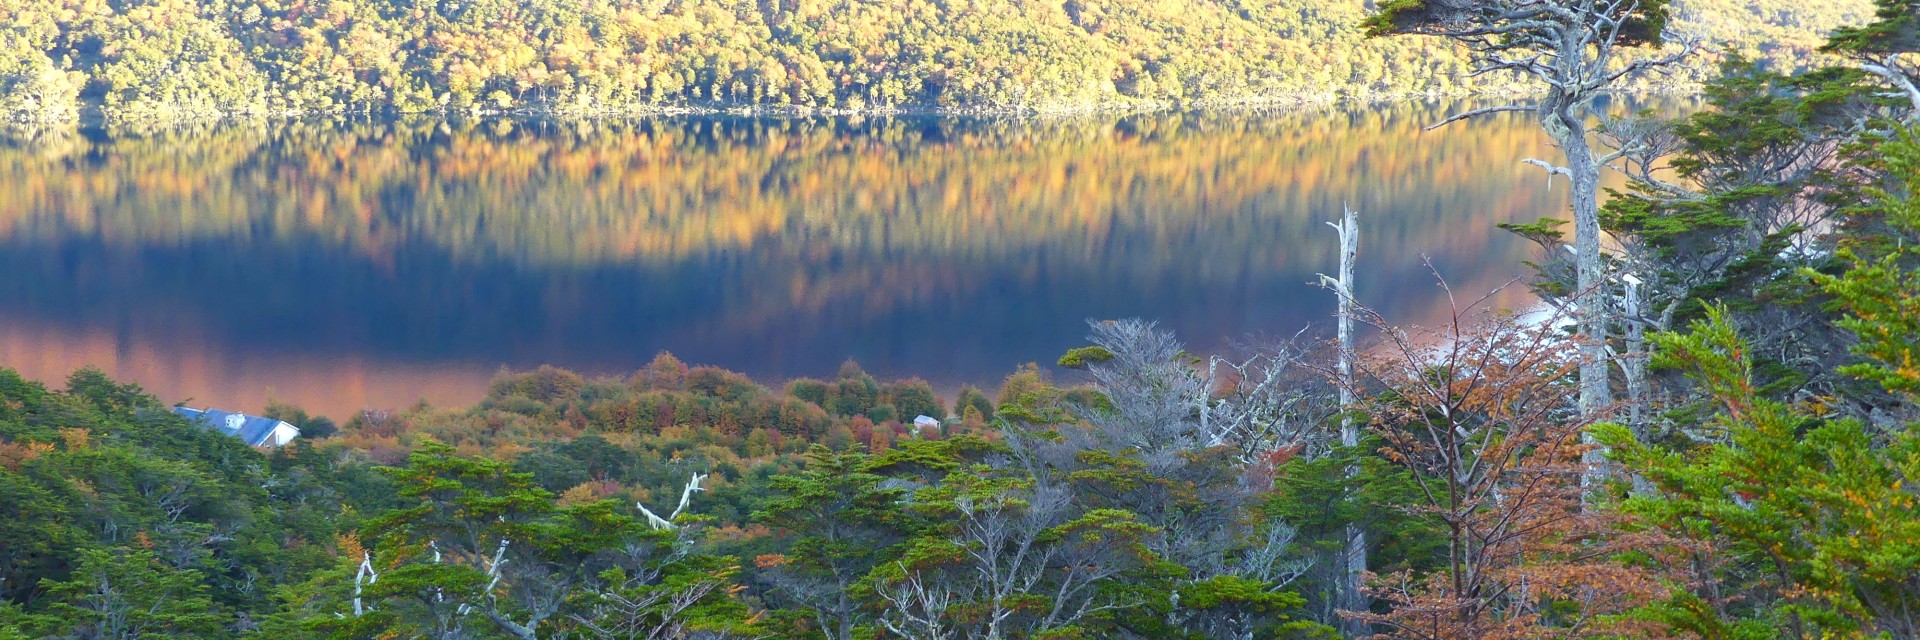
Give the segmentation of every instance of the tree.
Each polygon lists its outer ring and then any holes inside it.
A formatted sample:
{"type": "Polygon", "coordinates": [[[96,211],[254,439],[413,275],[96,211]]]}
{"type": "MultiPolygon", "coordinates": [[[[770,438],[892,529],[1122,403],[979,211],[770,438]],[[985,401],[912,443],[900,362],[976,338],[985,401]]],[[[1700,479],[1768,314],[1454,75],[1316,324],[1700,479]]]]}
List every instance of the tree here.
{"type": "MultiPolygon", "coordinates": [[[[1270,518],[1297,528],[1300,551],[1316,560],[1302,577],[1300,590],[1314,619],[1331,627],[1359,625],[1348,621],[1341,611],[1354,612],[1339,590],[1347,567],[1339,561],[1347,552],[1350,527],[1360,527],[1367,535],[1370,570],[1382,574],[1432,571],[1445,556],[1443,530],[1423,512],[1424,499],[1408,470],[1379,454],[1383,443],[1371,430],[1365,430],[1357,447],[1334,447],[1318,456],[1297,452],[1276,461],[1274,491],[1259,507],[1270,518]]],[[[1372,575],[1364,575],[1361,587],[1366,588],[1372,575]]]]}
{"type": "MultiPolygon", "coordinates": [[[[1619,152],[1600,157],[1590,141],[1590,121],[1595,115],[1593,100],[1628,78],[1678,63],[1693,51],[1694,42],[1688,40],[1680,51],[1657,57],[1625,57],[1628,49],[1645,45],[1660,46],[1669,35],[1670,0],[1392,0],[1365,22],[1368,35],[1413,34],[1443,37],[1467,46],[1474,64],[1473,75],[1511,73],[1530,78],[1543,91],[1535,104],[1486,107],[1451,116],[1434,127],[1495,112],[1531,112],[1564,155],[1565,166],[1528,159],[1552,175],[1566,176],[1570,183],[1577,279],[1572,298],[1579,323],[1581,361],[1579,409],[1584,416],[1596,417],[1611,404],[1607,350],[1608,299],[1602,250],[1598,195],[1602,167],[1619,158],[1619,152]]],[[[1597,467],[1600,462],[1597,452],[1588,456],[1587,465],[1597,467]]]]}
{"type": "Polygon", "coordinates": [[[28,630],[50,626],[49,622],[43,617],[24,613],[13,602],[0,602],[0,640],[33,640],[27,634],[28,630]]]}
{"type": "MultiPolygon", "coordinates": [[[[1336,373],[1341,413],[1340,445],[1350,449],[1359,445],[1361,428],[1350,413],[1355,400],[1356,387],[1352,360],[1356,355],[1353,332],[1354,312],[1354,269],[1358,247],[1357,212],[1347,206],[1339,223],[1329,223],[1338,233],[1340,247],[1337,277],[1321,276],[1322,285],[1334,290],[1338,300],[1336,322],[1338,357],[1336,373]]],[[[1352,611],[1364,611],[1370,608],[1363,591],[1365,576],[1368,570],[1366,532],[1358,523],[1349,523],[1346,528],[1344,545],[1339,563],[1343,568],[1336,587],[1337,608],[1352,611]]],[[[1349,635],[1358,636],[1365,630],[1353,621],[1349,621],[1344,630],[1349,635]]],[[[1350,467],[1344,471],[1351,478],[1359,472],[1358,467],[1350,467]]]]}
{"type": "Polygon", "coordinates": [[[378,555],[373,565],[385,569],[366,590],[380,614],[375,618],[428,637],[452,640],[477,634],[476,625],[497,626],[500,631],[531,640],[546,621],[558,614],[578,569],[548,565],[542,555],[537,531],[554,506],[554,496],[532,484],[531,474],[515,473],[505,463],[455,456],[451,448],[433,441],[409,455],[408,466],[393,472],[401,497],[412,504],[374,519],[366,529],[378,555]],[[524,563],[527,579],[507,579],[510,561],[516,574],[524,563]],[[514,604],[525,604],[525,612],[512,611],[514,604]]]}
{"type": "Polygon", "coordinates": [[[629,556],[597,575],[594,585],[575,593],[574,613],[569,614],[584,636],[605,640],[649,640],[662,639],[718,640],[767,637],[752,623],[745,604],[730,597],[739,566],[724,558],[689,553],[683,541],[667,541],[668,547],[627,547],[617,551],[629,556]]]}
{"type": "MultiPolygon", "coordinates": [[[[79,118],[80,92],[85,84],[85,74],[60,68],[41,51],[25,51],[25,59],[16,61],[0,58],[0,121],[9,124],[27,124],[40,125],[69,122],[79,118]]],[[[19,52],[14,48],[9,54],[19,52]]]]}
{"type": "Polygon", "coordinates": [[[1047,376],[1036,363],[1029,362],[1020,366],[1016,371],[1005,378],[997,396],[992,414],[998,419],[1016,421],[1047,422],[1049,418],[1033,415],[1033,409],[1049,408],[1040,406],[1053,399],[1057,391],[1046,382],[1047,376]]]}
{"type": "Polygon", "coordinates": [[[968,408],[972,408],[982,420],[992,420],[994,411],[994,403],[979,389],[971,385],[965,385],[957,392],[953,414],[964,416],[968,408]]]}
{"type": "Polygon", "coordinates": [[[219,612],[209,597],[205,577],[197,571],[176,569],[163,563],[151,552],[135,546],[110,549],[89,549],[81,551],[79,565],[68,580],[49,584],[48,594],[57,599],[53,607],[63,636],[87,640],[139,640],[149,638],[200,638],[218,634],[229,617],[219,612]]]}
{"type": "MultiPolygon", "coordinates": [[[[1802,283],[1777,278],[1779,273],[1816,265],[1828,258],[1821,249],[1832,228],[1834,204],[1849,190],[1840,152],[1855,134],[1855,91],[1824,73],[1793,77],[1763,70],[1736,56],[1722,65],[1722,76],[1705,87],[1708,108],[1671,124],[1647,116],[1615,121],[1603,137],[1625,152],[1620,169],[1630,178],[1629,189],[1613,195],[1601,212],[1602,228],[1617,240],[1611,269],[1619,274],[1620,312],[1616,316],[1623,341],[1615,359],[1625,381],[1624,421],[1648,439],[1664,436],[1655,407],[1685,382],[1650,371],[1648,333],[1671,330],[1702,313],[1709,300],[1729,303],[1778,370],[1816,392],[1833,384],[1825,354],[1841,353],[1825,314],[1812,305],[1790,303],[1808,294],[1802,283]]],[[[1536,290],[1551,300],[1575,289],[1558,258],[1560,233],[1545,222],[1509,227],[1541,242],[1549,257],[1536,290]]]]}
{"type": "Polygon", "coordinates": [[[1142,543],[1163,568],[1123,579],[1140,603],[1115,614],[1119,626],[1148,637],[1250,638],[1288,624],[1287,613],[1303,602],[1289,587],[1307,568],[1293,547],[1295,528],[1283,521],[1253,517],[1258,498],[1273,481],[1264,454],[1298,446],[1306,431],[1296,399],[1282,382],[1291,356],[1276,356],[1260,365],[1226,370],[1262,374],[1238,381],[1244,390],[1216,398],[1213,390],[1226,386],[1224,371],[1188,353],[1175,335],[1149,322],[1131,319],[1090,323],[1089,346],[1068,354],[1081,362],[1091,384],[1084,390],[1023,393],[1040,404],[1000,414],[1019,418],[1003,427],[1011,465],[1040,488],[1055,486],[1069,490],[1079,508],[1122,511],[1152,532],[1142,543]],[[1216,422],[1210,415],[1243,417],[1216,422]],[[1250,449],[1244,439],[1260,443],[1250,449]]]}
{"type": "Polygon", "coordinates": [[[1583,430],[1590,422],[1577,411],[1568,380],[1579,359],[1547,320],[1535,323],[1506,314],[1479,315],[1478,304],[1457,310],[1441,329],[1419,333],[1389,326],[1370,310],[1360,310],[1361,317],[1381,331],[1386,345],[1356,366],[1370,393],[1358,394],[1387,459],[1408,469],[1421,498],[1417,513],[1431,519],[1444,543],[1444,565],[1423,575],[1410,570],[1379,578],[1373,595],[1391,605],[1385,613],[1355,612],[1355,618],[1384,630],[1385,637],[1440,640],[1456,638],[1611,637],[1627,632],[1646,638],[1658,629],[1621,627],[1609,621],[1649,600],[1659,583],[1655,571],[1615,561],[1614,557],[1645,542],[1609,535],[1612,521],[1605,511],[1583,508],[1583,430]]]}
{"type": "Polygon", "coordinates": [[[392,472],[408,505],[373,519],[366,528],[376,545],[354,578],[353,615],[337,626],[347,632],[407,632],[434,638],[472,638],[483,627],[526,640],[544,637],[549,629],[578,625],[596,637],[655,637],[658,630],[697,628],[728,630],[740,625],[742,619],[726,617],[743,610],[724,586],[734,573],[723,560],[689,553],[690,531],[684,527],[657,527],[618,510],[613,500],[560,507],[551,493],[537,487],[530,476],[498,461],[455,456],[448,446],[430,440],[410,456],[408,467],[392,472]]]}
{"type": "Polygon", "coordinates": [[[914,539],[899,559],[879,566],[867,583],[884,607],[878,621],[888,631],[911,640],[1033,638],[1082,635],[1094,632],[1094,621],[1110,610],[1133,603],[1129,596],[1116,594],[1110,581],[1143,569],[1155,559],[1143,540],[1154,532],[1125,511],[1076,508],[1064,486],[1035,487],[1030,479],[998,477],[986,468],[961,468],[946,476],[940,484],[917,491],[913,508],[932,525],[914,539]]]}
{"type": "Polygon", "coordinates": [[[301,437],[314,439],[330,437],[338,431],[337,425],[330,419],[323,416],[312,416],[298,406],[276,400],[270,399],[262,414],[263,417],[285,421],[299,428],[301,437]]]}
{"type": "Polygon", "coordinates": [[[1905,394],[1920,394],[1920,270],[1920,253],[1911,244],[1920,238],[1920,175],[1920,126],[1895,131],[1892,139],[1863,152],[1870,167],[1887,178],[1866,191],[1867,202],[1849,209],[1846,214],[1871,231],[1850,236],[1837,255],[1848,269],[1839,275],[1808,272],[1850,317],[1838,322],[1839,326],[1853,333],[1858,341],[1851,350],[1867,360],[1840,369],[1846,373],[1874,381],[1888,390],[1905,394]]]}
{"type": "Polygon", "coordinates": [[[1689,446],[1645,445],[1620,425],[1601,428],[1600,437],[1624,466],[1648,479],[1658,490],[1629,497],[1622,508],[1658,531],[1693,542],[1686,585],[1643,613],[1646,617],[1704,637],[1912,637],[1920,631],[1920,500],[1908,486],[1920,476],[1920,434],[1910,426],[1880,437],[1857,418],[1832,418],[1812,405],[1792,405],[1763,396],[1746,349],[1722,308],[1714,308],[1685,334],[1657,334],[1661,363],[1686,369],[1720,406],[1701,431],[1718,434],[1714,440],[1689,446]]]}
{"type": "Polygon", "coordinates": [[[873,457],[863,453],[840,452],[817,445],[809,452],[809,464],[798,474],[776,477],[770,486],[778,495],[753,514],[753,520],[774,529],[778,535],[790,536],[785,554],[769,554],[754,559],[775,594],[807,610],[828,640],[851,640],[856,629],[867,622],[870,614],[852,595],[854,585],[882,562],[903,537],[893,508],[904,492],[902,488],[883,485],[884,477],[871,471],[873,457]]]}
{"type": "Polygon", "coordinates": [[[752,430],[745,439],[742,445],[743,452],[749,457],[766,457],[774,454],[775,450],[771,433],[768,429],[761,428],[752,430]]]}
{"type": "MultiPolygon", "coordinates": [[[[920,414],[943,419],[943,404],[935,394],[931,385],[924,380],[916,378],[888,383],[883,390],[883,401],[893,406],[896,410],[896,419],[909,423],[920,414]]],[[[885,420],[869,415],[879,422],[885,422],[885,420]]]]}
{"type": "Polygon", "coordinates": [[[1821,51],[1848,57],[1858,68],[1894,88],[1896,96],[1904,97],[1908,103],[1907,119],[1910,123],[1920,116],[1920,62],[1914,59],[1920,52],[1920,3],[1913,0],[1876,0],[1876,20],[1868,25],[1840,28],[1821,51]]]}
{"type": "Polygon", "coordinates": [[[633,388],[643,390],[680,391],[686,388],[689,366],[669,352],[661,351],[651,360],[648,365],[631,376],[628,383],[633,388]]]}
{"type": "MultiPolygon", "coordinates": [[[[70,551],[82,546],[92,538],[77,519],[71,501],[62,499],[62,493],[41,485],[23,472],[25,465],[55,451],[51,444],[32,445],[8,443],[13,458],[10,464],[0,465],[0,536],[10,542],[0,548],[0,597],[8,601],[26,601],[43,589],[41,579],[55,575],[71,562],[70,551]]],[[[12,373],[0,371],[0,377],[12,373]]],[[[9,399],[0,394],[0,402],[9,399]]]]}
{"type": "Polygon", "coordinates": [[[1098,429],[1110,447],[1160,451],[1204,448],[1225,443],[1219,431],[1201,427],[1201,409],[1213,389],[1176,336],[1153,323],[1134,319],[1104,321],[1089,321],[1089,341],[1098,348],[1099,358],[1086,359],[1085,370],[1093,387],[1101,393],[1099,402],[1078,405],[1075,410],[1098,429]]]}

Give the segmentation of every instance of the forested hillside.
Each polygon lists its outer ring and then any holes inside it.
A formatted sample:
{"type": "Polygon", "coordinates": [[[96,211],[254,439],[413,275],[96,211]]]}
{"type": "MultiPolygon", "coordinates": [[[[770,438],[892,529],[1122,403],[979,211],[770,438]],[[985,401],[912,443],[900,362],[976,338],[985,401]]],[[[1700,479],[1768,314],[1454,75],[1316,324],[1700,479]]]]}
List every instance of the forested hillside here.
{"type": "MultiPolygon", "coordinates": [[[[1370,324],[1372,340],[1252,337],[1232,349],[1200,354],[1151,320],[1089,320],[1084,344],[1059,355],[1057,376],[1032,364],[1013,368],[995,395],[967,387],[948,402],[921,380],[878,381],[849,360],[831,379],[795,379],[778,388],[662,354],[629,375],[591,379],[549,367],[499,374],[477,406],[360,412],[337,422],[282,405],[267,411],[304,429],[286,448],[255,450],[170,412],[166,401],[84,369],[56,390],[0,366],[0,639],[825,640],[1620,640],[1876,640],[1920,637],[1920,101],[1920,0],[1879,0],[1873,24],[1839,31],[1824,47],[1844,64],[1791,73],[1731,60],[1705,85],[1703,110],[1676,120],[1609,118],[1625,186],[1584,212],[1611,235],[1609,248],[1568,257],[1561,219],[1504,226],[1543,245],[1532,287],[1545,310],[1522,314],[1450,289],[1442,323],[1392,325],[1368,304],[1385,295],[1338,278],[1342,323],[1370,324]],[[1568,331],[1575,301],[1599,301],[1595,331],[1568,331]],[[1577,260],[1604,260],[1606,279],[1584,292],[1577,260]],[[1589,403],[1590,386],[1619,399],[1589,403]]],[[[1665,16],[1605,2],[1545,17],[1524,1],[1485,14],[1406,0],[1381,13],[1384,30],[1439,30],[1466,41],[1507,28],[1476,56],[1502,56],[1545,32],[1634,33],[1665,16]]],[[[1564,55],[1600,57],[1607,47],[1573,36],[1547,42],[1564,55]]],[[[1538,81],[1570,68],[1604,79],[1611,69],[1592,60],[1532,72],[1538,81]]],[[[1571,178],[1603,169],[1561,146],[1572,168],[1538,163],[1571,178]]],[[[1576,106],[1587,110],[1602,86],[1586,85],[1576,106]]]]}
{"type": "MultiPolygon", "coordinates": [[[[114,120],[171,120],[249,114],[505,111],[606,113],[747,107],[813,110],[991,110],[1048,111],[1174,105],[1225,105],[1516,89],[1508,77],[1467,77],[1470,68],[1461,52],[1436,40],[1363,38],[1361,0],[755,0],[616,0],[578,3],[543,0],[13,0],[0,7],[0,111],[14,121],[60,121],[96,111],[114,120]]],[[[1710,48],[1744,50],[1789,67],[1803,65],[1830,29],[1866,20],[1868,0],[1687,0],[1678,18],[1710,48]]],[[[1688,82],[1698,75],[1683,74],[1655,82],[1688,82]]]]}
{"type": "MultiPolygon", "coordinates": [[[[1437,328],[1391,327],[1363,307],[1356,315],[1383,328],[1346,383],[1314,340],[1250,342],[1242,352],[1198,355],[1150,321],[1091,322],[1087,345],[1062,354],[1058,379],[1031,365],[1013,371],[994,395],[966,388],[949,402],[919,380],[880,382],[848,362],[830,380],[797,379],[778,389],[664,354],[626,377],[590,379],[552,368],[500,374],[478,406],[358,413],[339,423],[281,405],[267,412],[304,428],[292,446],[263,452],[189,423],[137,388],[82,370],[54,390],[0,368],[0,638],[522,639],[1222,640],[1369,637],[1386,640],[1904,638],[1920,631],[1919,374],[1920,130],[1890,121],[1917,113],[1851,73],[1791,77],[1737,67],[1710,86],[1708,110],[1672,124],[1675,189],[1698,189],[1696,198],[1666,199],[1642,180],[1606,210],[1624,268],[1645,274],[1668,313],[1650,335],[1654,377],[1632,406],[1599,418],[1575,412],[1577,351],[1557,326],[1463,300],[1437,328]],[[1345,542],[1365,532],[1369,589],[1356,609],[1336,599],[1345,542]],[[1606,475],[1591,484],[1581,460],[1596,444],[1608,447],[1606,475]],[[1352,445],[1333,437],[1346,423],[1365,428],[1352,445]],[[1811,157],[1812,173],[1773,159],[1811,157]],[[919,414],[947,417],[940,426],[913,426],[919,414]]],[[[1537,286],[1551,298],[1562,274],[1545,260],[1537,286]]]]}

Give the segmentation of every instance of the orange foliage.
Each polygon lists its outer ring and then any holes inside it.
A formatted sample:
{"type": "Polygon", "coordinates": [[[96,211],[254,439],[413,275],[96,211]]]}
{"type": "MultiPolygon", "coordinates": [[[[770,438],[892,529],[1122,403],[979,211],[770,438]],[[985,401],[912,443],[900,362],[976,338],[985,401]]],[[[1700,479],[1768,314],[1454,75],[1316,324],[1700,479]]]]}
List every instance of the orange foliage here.
{"type": "Polygon", "coordinates": [[[90,449],[90,432],[83,428],[59,428],[58,433],[60,438],[67,449],[76,451],[90,449]]]}
{"type": "Polygon", "coordinates": [[[1478,318],[1456,310],[1449,325],[1438,331],[1412,332],[1387,327],[1375,313],[1361,315],[1386,331],[1387,345],[1356,365],[1373,392],[1360,395],[1388,459],[1409,469],[1425,500],[1417,511],[1435,520],[1446,537],[1446,565],[1424,576],[1403,572],[1376,578],[1370,594],[1390,606],[1387,613],[1345,612],[1377,628],[1383,638],[1428,640],[1635,637],[1664,637],[1665,628],[1617,616],[1665,594],[1662,579],[1671,576],[1662,563],[1628,563],[1617,559],[1627,551],[1657,553],[1677,548],[1667,541],[1622,533],[1621,515],[1583,505],[1586,449],[1580,434],[1594,419],[1576,412],[1570,379],[1578,361],[1571,344],[1547,322],[1527,323],[1507,313],[1478,318]]]}
{"type": "Polygon", "coordinates": [[[599,483],[589,481],[571,488],[561,493],[556,502],[562,506],[574,506],[595,503],[603,497],[599,490],[599,483]]]}
{"type": "Polygon", "coordinates": [[[54,450],[53,444],[32,442],[23,444],[8,442],[0,442],[0,468],[16,472],[20,471],[26,462],[37,458],[54,450]]]}
{"type": "Polygon", "coordinates": [[[365,550],[359,539],[357,532],[347,532],[336,536],[335,544],[340,557],[358,559],[362,557],[365,550]]]}

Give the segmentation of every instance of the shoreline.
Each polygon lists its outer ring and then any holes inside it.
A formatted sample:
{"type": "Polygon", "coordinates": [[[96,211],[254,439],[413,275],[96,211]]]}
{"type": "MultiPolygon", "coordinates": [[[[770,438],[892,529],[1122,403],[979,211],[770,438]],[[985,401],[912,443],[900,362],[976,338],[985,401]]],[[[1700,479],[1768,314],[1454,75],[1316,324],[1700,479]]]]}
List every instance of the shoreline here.
{"type": "MultiPolygon", "coordinates": [[[[443,120],[513,118],[564,121],[587,121],[631,119],[732,117],[770,119],[865,118],[1007,119],[1036,121],[1057,118],[1166,113],[1251,113],[1270,111],[1382,106],[1426,101],[1522,99],[1535,95],[1529,91],[1414,92],[1347,94],[1330,93],[1180,102],[1121,102],[1045,108],[1026,106],[984,107],[903,106],[845,108],[789,106],[728,106],[644,105],[627,108],[582,109],[533,107],[527,108],[434,109],[419,111],[377,110],[294,111],[228,114],[208,117],[156,118],[109,118],[96,106],[84,107],[76,118],[52,122],[0,120],[0,133],[32,139],[50,133],[86,129],[120,133],[149,134],[197,126],[239,123],[268,123],[318,119],[390,119],[423,117],[443,120]]],[[[1696,93],[1701,86],[1696,83],[1677,83],[1610,93],[1615,96],[1670,96],[1696,93]]]]}

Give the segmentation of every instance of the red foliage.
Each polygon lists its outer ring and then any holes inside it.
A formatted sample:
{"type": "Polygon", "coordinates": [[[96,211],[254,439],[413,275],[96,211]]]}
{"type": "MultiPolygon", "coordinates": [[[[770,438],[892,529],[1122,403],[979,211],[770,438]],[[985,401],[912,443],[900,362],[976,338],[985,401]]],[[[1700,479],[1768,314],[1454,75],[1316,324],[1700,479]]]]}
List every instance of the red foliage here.
{"type": "Polygon", "coordinates": [[[1471,322],[1458,313],[1445,329],[1419,334],[1388,326],[1366,312],[1387,337],[1387,345],[1357,365],[1368,387],[1359,394],[1386,458],[1409,469],[1424,499],[1417,512],[1432,517],[1446,537],[1445,566],[1422,576],[1404,572],[1376,578],[1370,595],[1388,604],[1388,613],[1347,612],[1383,632],[1377,637],[1427,640],[1622,637],[1650,638],[1666,635],[1660,626],[1627,620],[1621,615],[1664,594],[1665,567],[1621,560],[1626,552],[1676,548],[1667,542],[1624,533],[1619,514],[1583,504],[1586,495],[1583,432],[1594,420],[1575,409],[1577,356],[1572,344],[1547,323],[1529,323],[1505,313],[1471,322]]]}

